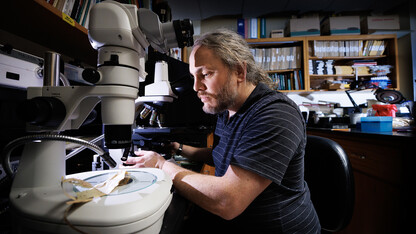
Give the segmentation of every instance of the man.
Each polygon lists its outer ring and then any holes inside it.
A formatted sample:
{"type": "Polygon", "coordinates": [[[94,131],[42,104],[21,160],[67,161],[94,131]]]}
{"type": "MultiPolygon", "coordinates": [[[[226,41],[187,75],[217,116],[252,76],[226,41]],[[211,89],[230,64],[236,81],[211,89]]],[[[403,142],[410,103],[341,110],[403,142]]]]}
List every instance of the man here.
{"type": "MultiPolygon", "coordinates": [[[[246,42],[236,33],[226,29],[207,34],[196,40],[190,56],[190,71],[194,78],[194,89],[203,103],[203,110],[207,113],[218,115],[214,138],[214,149],[183,146],[182,155],[193,160],[201,160],[215,165],[215,176],[205,175],[187,170],[167,161],[157,153],[149,151],[141,151],[136,154],[140,157],[130,157],[126,163],[135,165],[132,167],[156,167],[163,170],[172,177],[175,188],[180,194],[205,210],[215,215],[204,215],[207,223],[194,233],[198,233],[202,230],[215,230],[215,233],[232,230],[232,233],[320,233],[319,221],[311,201],[308,187],[303,177],[304,166],[303,162],[306,140],[305,123],[297,105],[281,93],[270,90],[265,83],[270,82],[267,74],[257,66],[246,42]],[[217,216],[221,217],[214,221],[217,216]]],[[[175,148],[179,149],[179,143],[174,143],[175,148]]]]}

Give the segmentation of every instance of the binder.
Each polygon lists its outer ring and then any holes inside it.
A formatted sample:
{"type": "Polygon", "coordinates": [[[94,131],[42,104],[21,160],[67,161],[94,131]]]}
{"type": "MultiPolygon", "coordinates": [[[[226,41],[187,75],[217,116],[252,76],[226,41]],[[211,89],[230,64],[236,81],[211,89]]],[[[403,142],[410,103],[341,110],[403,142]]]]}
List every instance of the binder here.
{"type": "Polygon", "coordinates": [[[237,21],[237,30],[238,34],[240,34],[244,39],[245,37],[245,20],[241,18],[240,17],[237,21]]]}
{"type": "Polygon", "coordinates": [[[251,18],[250,21],[250,38],[256,39],[257,37],[258,39],[258,27],[257,18],[251,18]]]}
{"type": "Polygon", "coordinates": [[[266,19],[264,18],[260,18],[260,38],[265,38],[267,37],[266,32],[266,19]]]}

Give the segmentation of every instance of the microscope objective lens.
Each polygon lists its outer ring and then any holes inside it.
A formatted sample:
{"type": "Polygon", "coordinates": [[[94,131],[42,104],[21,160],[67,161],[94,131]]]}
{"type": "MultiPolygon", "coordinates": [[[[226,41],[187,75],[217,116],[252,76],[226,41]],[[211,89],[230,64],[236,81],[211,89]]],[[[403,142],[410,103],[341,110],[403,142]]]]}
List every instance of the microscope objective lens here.
{"type": "Polygon", "coordinates": [[[150,113],[151,112],[151,108],[145,105],[140,113],[140,118],[143,119],[147,118],[147,117],[150,113]]]}
{"type": "Polygon", "coordinates": [[[156,110],[153,110],[151,115],[150,117],[149,124],[152,126],[156,125],[157,121],[158,112],[157,114],[156,110]]]}

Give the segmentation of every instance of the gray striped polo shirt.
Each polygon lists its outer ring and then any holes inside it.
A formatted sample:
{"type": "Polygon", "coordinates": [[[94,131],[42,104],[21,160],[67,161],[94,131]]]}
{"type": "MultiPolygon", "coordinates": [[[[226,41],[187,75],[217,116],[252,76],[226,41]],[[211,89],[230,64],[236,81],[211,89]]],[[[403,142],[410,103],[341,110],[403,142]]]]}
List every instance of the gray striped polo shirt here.
{"type": "Polygon", "coordinates": [[[228,111],[218,114],[217,123],[214,138],[213,158],[217,176],[223,176],[230,164],[235,165],[258,174],[273,181],[249,206],[241,215],[229,222],[225,222],[234,233],[320,233],[320,226],[318,218],[310,198],[310,193],[304,178],[304,153],[306,142],[306,129],[304,120],[296,104],[285,95],[279,92],[271,90],[264,84],[260,83],[235,115],[228,119],[228,111]]]}

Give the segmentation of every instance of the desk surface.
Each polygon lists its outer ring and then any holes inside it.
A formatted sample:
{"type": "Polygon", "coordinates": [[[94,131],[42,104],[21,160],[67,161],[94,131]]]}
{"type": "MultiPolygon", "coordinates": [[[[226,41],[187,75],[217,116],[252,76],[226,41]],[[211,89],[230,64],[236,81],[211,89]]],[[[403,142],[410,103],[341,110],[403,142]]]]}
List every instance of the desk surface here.
{"type": "Polygon", "coordinates": [[[309,132],[318,132],[329,133],[331,132],[335,134],[345,135],[352,136],[368,137],[375,138],[391,138],[399,140],[415,140],[416,138],[416,132],[393,131],[389,132],[364,132],[360,130],[354,129],[349,130],[351,131],[338,131],[327,128],[318,128],[308,127],[307,130],[309,132]]]}

